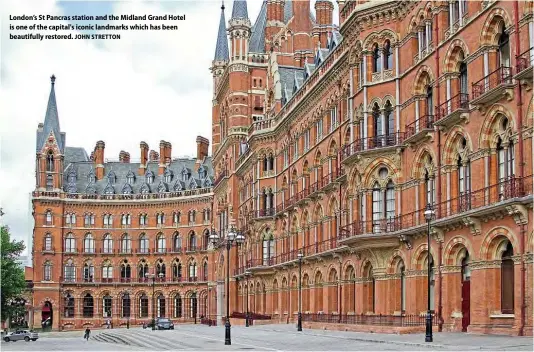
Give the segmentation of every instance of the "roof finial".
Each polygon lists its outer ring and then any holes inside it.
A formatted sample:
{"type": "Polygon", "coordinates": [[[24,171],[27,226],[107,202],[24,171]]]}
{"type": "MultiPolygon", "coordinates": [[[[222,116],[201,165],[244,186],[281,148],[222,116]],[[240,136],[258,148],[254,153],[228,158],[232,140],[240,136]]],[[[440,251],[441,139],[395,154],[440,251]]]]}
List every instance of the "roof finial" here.
{"type": "Polygon", "coordinates": [[[54,74],[53,73],[51,77],[50,77],[52,85],[56,84],[55,83],[55,80],[56,78],[54,74]]]}
{"type": "Polygon", "coordinates": [[[221,10],[225,11],[224,10],[225,8],[224,4],[224,0],[222,2],[221,10]]]}

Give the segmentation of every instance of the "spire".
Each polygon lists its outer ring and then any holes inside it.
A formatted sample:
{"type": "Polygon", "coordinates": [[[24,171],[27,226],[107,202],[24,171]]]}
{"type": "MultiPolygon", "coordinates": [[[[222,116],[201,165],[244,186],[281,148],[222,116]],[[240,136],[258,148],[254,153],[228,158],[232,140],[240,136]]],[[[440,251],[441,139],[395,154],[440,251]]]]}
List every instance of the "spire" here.
{"type": "Polygon", "coordinates": [[[228,43],[226,34],[225,19],[224,11],[225,7],[223,1],[221,8],[221,14],[219,27],[218,31],[214,61],[229,61],[229,54],[228,43]]]}
{"type": "Polygon", "coordinates": [[[39,126],[37,142],[37,150],[41,150],[47,138],[49,137],[50,133],[53,133],[58,145],[60,152],[63,153],[65,141],[65,134],[61,132],[59,122],[58,112],[55,93],[55,82],[56,78],[54,74],[50,77],[51,81],[51,87],[46,113],[44,123],[42,126],[43,127],[39,126]]]}
{"type": "Polygon", "coordinates": [[[247,4],[246,0],[234,0],[232,12],[232,19],[248,19],[248,15],[247,4]]]}

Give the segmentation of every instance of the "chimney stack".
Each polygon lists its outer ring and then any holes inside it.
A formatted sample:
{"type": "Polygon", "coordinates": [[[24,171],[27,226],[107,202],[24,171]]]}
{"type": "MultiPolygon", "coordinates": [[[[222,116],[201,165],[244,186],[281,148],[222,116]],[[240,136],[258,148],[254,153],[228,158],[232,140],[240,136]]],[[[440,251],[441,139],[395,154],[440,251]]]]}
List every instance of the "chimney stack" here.
{"type": "Polygon", "coordinates": [[[167,166],[170,165],[172,158],[172,145],[169,141],[168,143],[167,141],[166,154],[165,162],[167,166]]]}
{"type": "Polygon", "coordinates": [[[159,155],[156,151],[152,150],[150,150],[149,155],[149,162],[157,162],[159,157],[159,155]]]}
{"type": "Polygon", "coordinates": [[[201,136],[197,136],[196,140],[197,146],[197,160],[195,164],[195,169],[197,170],[200,165],[208,155],[209,145],[209,140],[206,138],[201,136]]]}
{"type": "Polygon", "coordinates": [[[166,166],[165,162],[167,151],[167,142],[163,140],[161,140],[159,146],[160,146],[159,161],[159,165],[158,174],[161,175],[163,174],[166,166]]]}
{"type": "Polygon", "coordinates": [[[130,163],[130,155],[129,153],[124,151],[120,151],[119,156],[119,161],[122,163],[130,163]]]}
{"type": "Polygon", "coordinates": [[[96,172],[96,178],[99,180],[103,178],[104,176],[104,157],[105,143],[102,141],[97,141],[94,151],[95,166],[96,172]]]}
{"type": "Polygon", "coordinates": [[[145,173],[147,168],[148,158],[148,153],[149,147],[147,143],[143,141],[140,143],[141,159],[138,174],[142,177],[145,173]]]}

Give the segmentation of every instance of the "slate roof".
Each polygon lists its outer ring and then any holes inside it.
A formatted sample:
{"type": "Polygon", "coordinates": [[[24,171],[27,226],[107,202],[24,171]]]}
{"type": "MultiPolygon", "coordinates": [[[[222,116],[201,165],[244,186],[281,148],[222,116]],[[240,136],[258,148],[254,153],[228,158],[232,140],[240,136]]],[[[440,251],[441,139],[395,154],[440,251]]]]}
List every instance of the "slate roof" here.
{"type": "Polygon", "coordinates": [[[280,81],[284,96],[286,102],[290,100],[294,93],[295,89],[298,89],[302,83],[304,79],[304,68],[285,66],[279,66],[278,71],[280,75],[280,81]]]}
{"type": "Polygon", "coordinates": [[[104,177],[99,180],[95,180],[94,162],[87,159],[77,160],[81,157],[87,157],[87,153],[81,148],[66,148],[65,158],[64,190],[69,193],[96,194],[105,194],[109,192],[113,194],[130,194],[171,192],[210,187],[214,184],[213,170],[210,156],[205,161],[200,167],[198,171],[194,171],[196,159],[173,159],[163,175],[158,175],[159,162],[149,162],[145,175],[138,175],[139,163],[108,162],[104,164],[104,177]],[[170,176],[170,182],[166,182],[165,176],[170,176]],[[153,177],[153,181],[148,183],[149,176],[153,177]],[[131,176],[134,182],[127,183],[131,176]],[[184,173],[190,176],[186,178],[182,178],[184,173]]]}
{"type": "Polygon", "coordinates": [[[244,18],[248,18],[248,13],[246,0],[234,0],[233,4],[232,15],[232,19],[244,18]]]}
{"type": "Polygon", "coordinates": [[[224,12],[224,4],[221,8],[221,14],[220,21],[217,38],[215,53],[214,57],[214,61],[229,61],[229,53],[228,42],[226,32],[226,24],[224,12]]]}
{"type": "Polygon", "coordinates": [[[249,52],[264,53],[265,51],[265,28],[267,20],[267,2],[264,0],[258,16],[251,30],[251,36],[249,40],[249,52]]]}
{"type": "Polygon", "coordinates": [[[60,132],[60,129],[58,113],[54,86],[56,77],[53,74],[51,77],[51,88],[47,107],[42,132],[37,131],[37,139],[36,150],[40,151],[49,135],[53,133],[58,145],[60,152],[63,153],[65,146],[65,140],[66,138],[65,133],[60,132]]]}

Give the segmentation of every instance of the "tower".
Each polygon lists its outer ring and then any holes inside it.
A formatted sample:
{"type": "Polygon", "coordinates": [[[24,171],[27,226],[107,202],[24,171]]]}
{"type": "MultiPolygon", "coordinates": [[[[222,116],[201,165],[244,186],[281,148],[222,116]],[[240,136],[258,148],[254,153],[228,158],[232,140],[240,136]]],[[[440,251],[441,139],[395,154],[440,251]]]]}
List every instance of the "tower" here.
{"type": "Polygon", "coordinates": [[[267,6],[267,20],[265,30],[265,38],[271,43],[273,38],[285,24],[284,21],[284,13],[285,1],[273,0],[267,0],[266,4],[267,6]]]}
{"type": "Polygon", "coordinates": [[[249,41],[251,30],[251,23],[248,17],[247,3],[246,0],[234,0],[231,19],[229,21],[229,28],[228,30],[230,35],[231,45],[230,61],[246,61],[247,59],[249,41]]]}
{"type": "Polygon", "coordinates": [[[66,135],[60,129],[59,119],[55,93],[55,82],[56,78],[53,74],[51,77],[51,87],[44,123],[39,123],[37,131],[36,158],[36,188],[39,190],[54,191],[61,190],[63,186],[63,163],[66,135]]]}
{"type": "Polygon", "coordinates": [[[329,0],[317,0],[315,4],[316,16],[316,23],[314,26],[313,31],[314,47],[316,47],[319,41],[321,48],[326,48],[328,42],[329,34],[333,29],[333,12],[334,8],[333,3],[329,0]]]}

